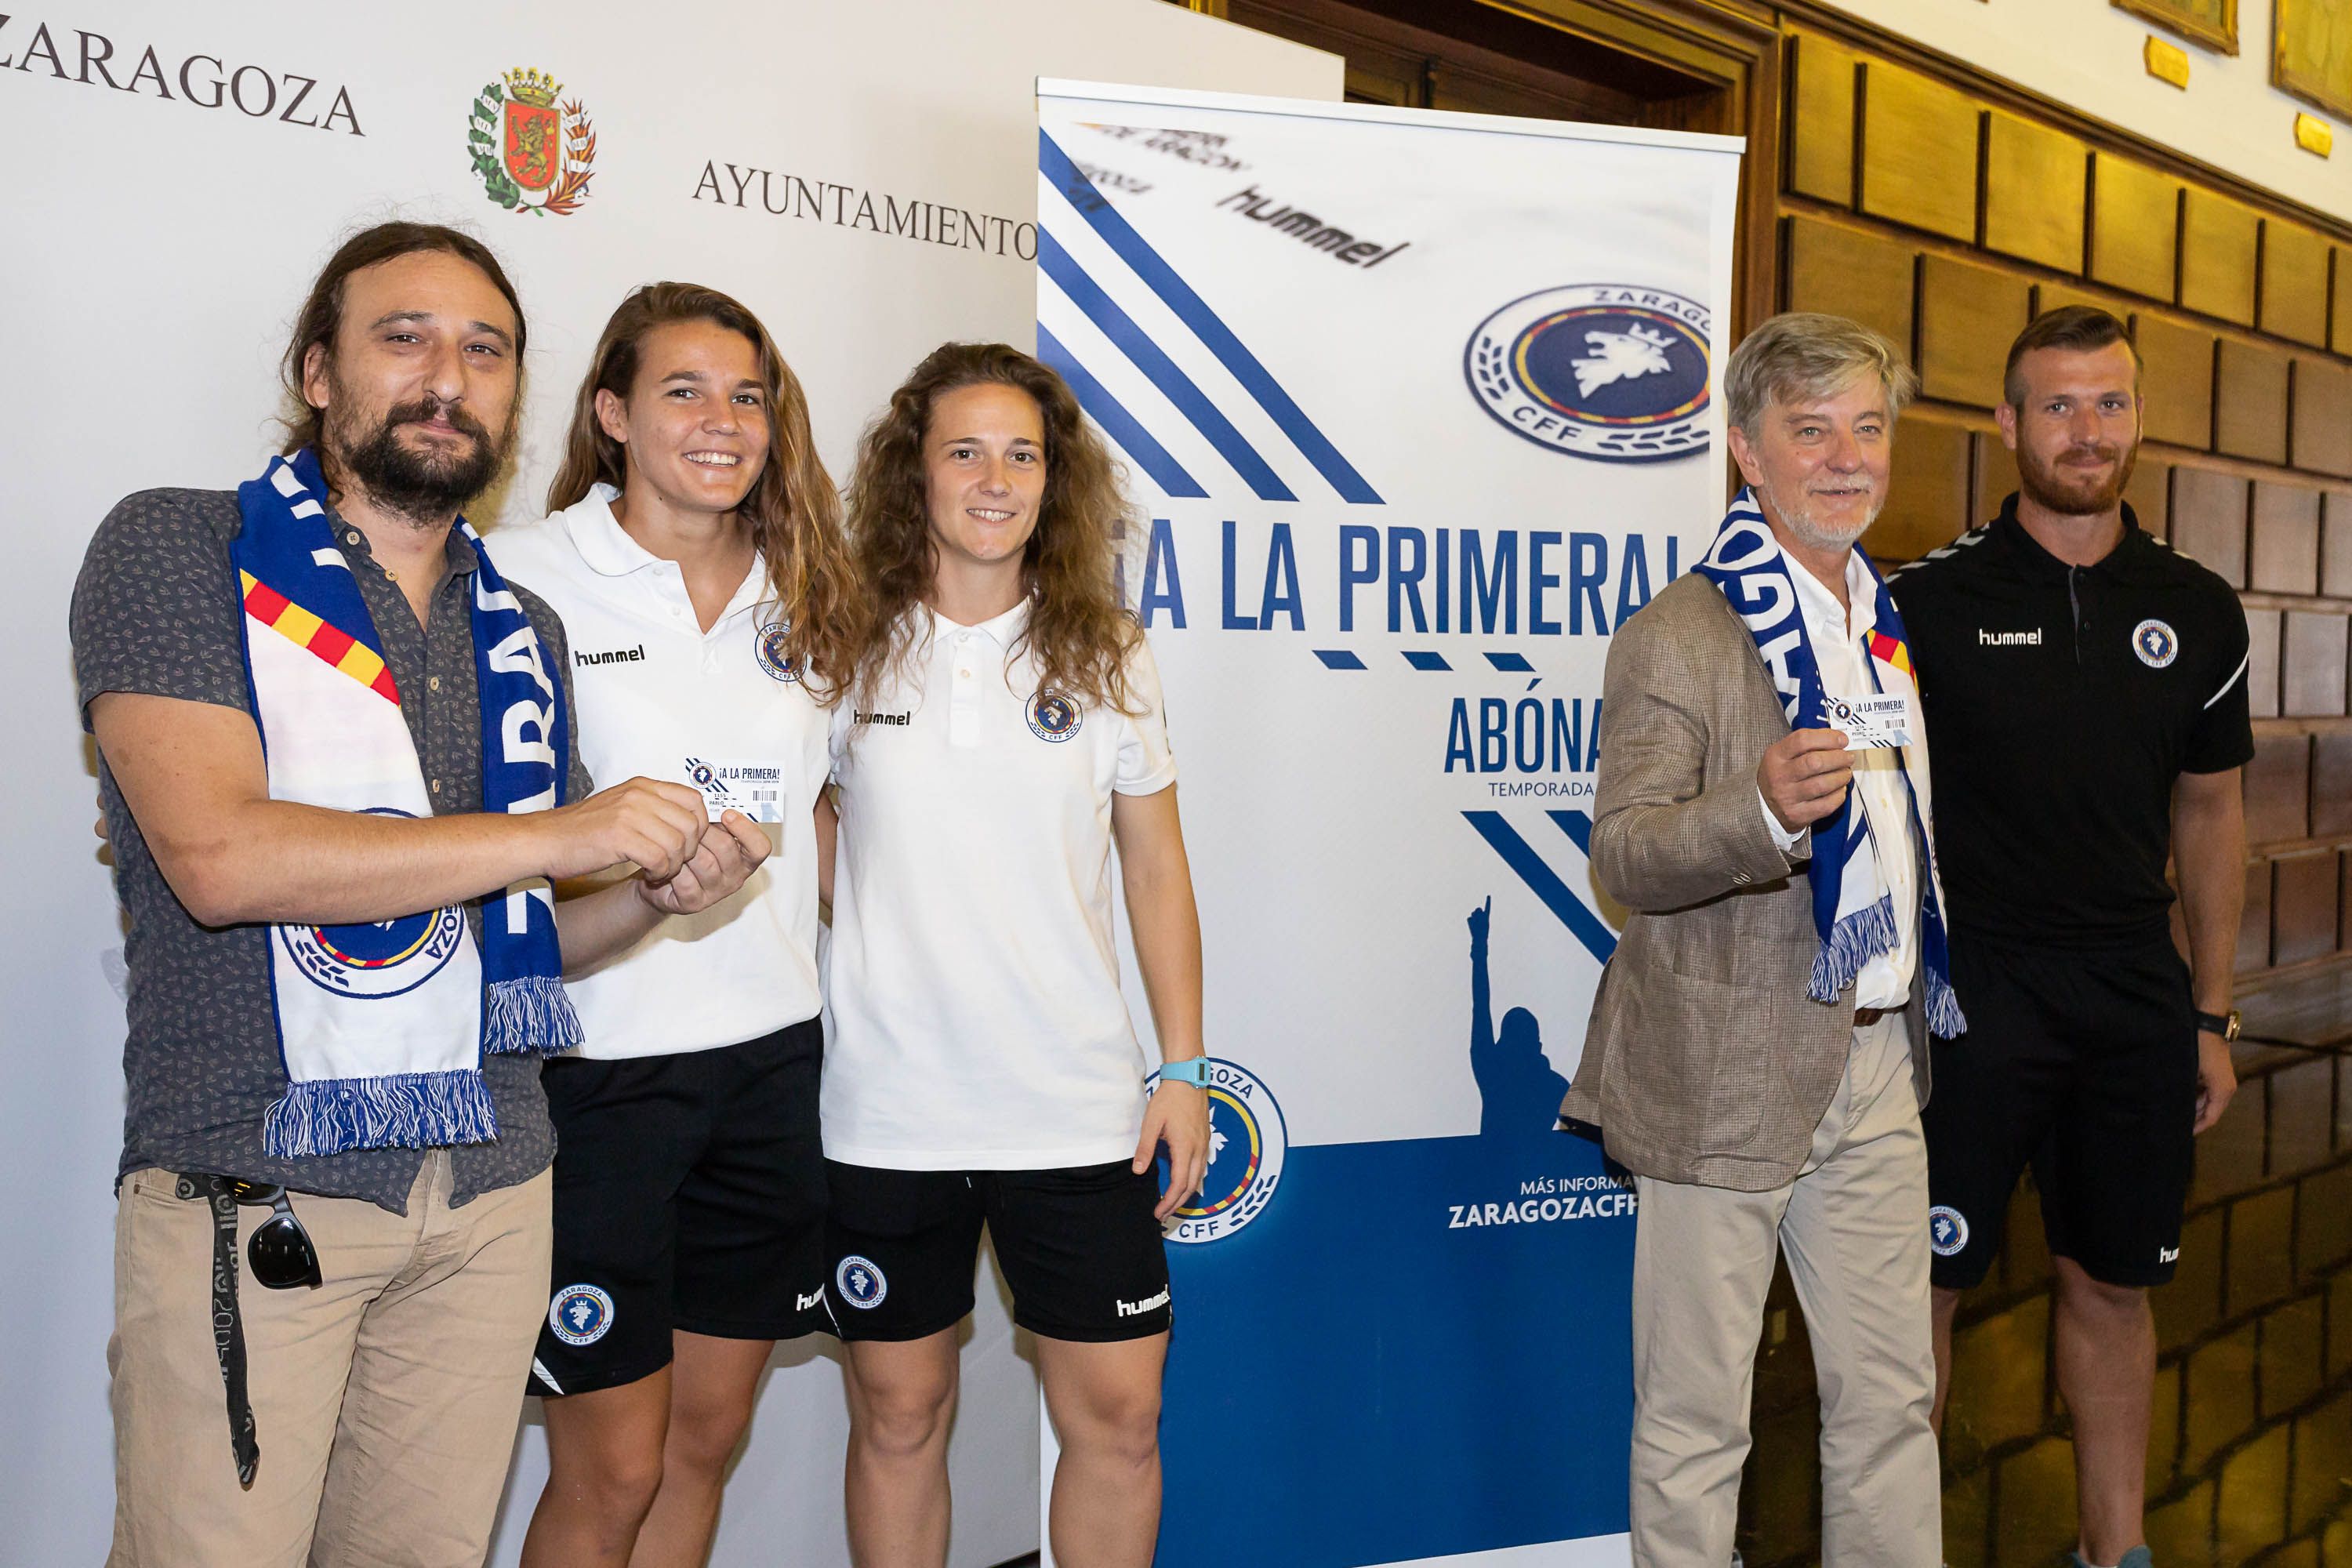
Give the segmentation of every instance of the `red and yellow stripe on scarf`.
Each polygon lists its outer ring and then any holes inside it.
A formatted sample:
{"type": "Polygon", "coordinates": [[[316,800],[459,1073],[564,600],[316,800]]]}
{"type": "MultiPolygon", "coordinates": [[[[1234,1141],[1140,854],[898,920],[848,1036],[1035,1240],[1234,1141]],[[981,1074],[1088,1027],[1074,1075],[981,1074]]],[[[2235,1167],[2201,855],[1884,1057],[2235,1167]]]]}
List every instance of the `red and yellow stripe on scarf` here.
{"type": "Polygon", "coordinates": [[[383,658],[376,652],[260,582],[249,572],[240,572],[244,608],[252,617],[352,679],[396,705],[400,700],[396,684],[383,658]]]}
{"type": "Polygon", "coordinates": [[[1916,679],[1906,642],[1874,629],[1869,635],[1869,650],[1874,658],[1898,670],[1907,679],[1916,679]]]}

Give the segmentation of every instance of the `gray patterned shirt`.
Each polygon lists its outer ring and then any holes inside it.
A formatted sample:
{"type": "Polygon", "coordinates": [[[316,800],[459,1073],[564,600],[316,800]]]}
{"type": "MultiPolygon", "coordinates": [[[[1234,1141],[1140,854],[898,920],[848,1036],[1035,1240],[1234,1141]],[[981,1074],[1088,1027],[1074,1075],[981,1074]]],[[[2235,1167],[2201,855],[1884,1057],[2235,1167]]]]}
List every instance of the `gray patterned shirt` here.
{"type": "MultiPolygon", "coordinates": [[[[310,1158],[275,1159],[262,1150],[263,1117],[286,1087],[272,1004],[268,926],[204,927],[194,921],[168,887],[101,757],[99,785],[127,926],[129,976],[125,1137],[119,1174],[147,1167],[224,1173],[320,1194],[361,1198],[402,1214],[424,1152],[396,1147],[310,1158]]],[[[90,700],[110,690],[156,695],[252,711],[230,543],[242,528],[235,492],[159,489],[129,496],[101,523],[87,552],[71,605],[71,641],[86,728],[90,700]]],[[[363,534],[329,513],[379,634],[436,815],[481,811],[481,741],[467,595],[476,556],[453,529],[427,627],[420,626],[399,585],[373,561],[363,534]]],[[[550,1163],[553,1142],[534,1058],[488,1057],[483,1068],[501,1132],[496,1141],[453,1149],[453,1202],[527,1180],[550,1163]]],[[[560,617],[539,597],[518,587],[519,596],[571,695],[570,656],[560,617]]],[[[584,798],[593,786],[573,746],[569,799],[584,798]]],[[[466,910],[478,941],[479,900],[466,910]]]]}

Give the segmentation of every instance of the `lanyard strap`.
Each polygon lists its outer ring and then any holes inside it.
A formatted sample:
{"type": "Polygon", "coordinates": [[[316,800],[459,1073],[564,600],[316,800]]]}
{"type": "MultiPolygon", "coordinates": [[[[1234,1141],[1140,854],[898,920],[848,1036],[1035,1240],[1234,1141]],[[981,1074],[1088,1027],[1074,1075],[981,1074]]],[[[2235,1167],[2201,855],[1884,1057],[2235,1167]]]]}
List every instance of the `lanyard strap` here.
{"type": "Polygon", "coordinates": [[[214,1225],[210,1304],[212,1335],[222,1371],[232,1448],[241,1487],[250,1489],[257,1469],[258,1451],[255,1417],[248,1398],[247,1355],[238,1307],[237,1205],[228,1178],[215,1174],[178,1176],[178,1195],[184,1199],[207,1198],[214,1225]]]}

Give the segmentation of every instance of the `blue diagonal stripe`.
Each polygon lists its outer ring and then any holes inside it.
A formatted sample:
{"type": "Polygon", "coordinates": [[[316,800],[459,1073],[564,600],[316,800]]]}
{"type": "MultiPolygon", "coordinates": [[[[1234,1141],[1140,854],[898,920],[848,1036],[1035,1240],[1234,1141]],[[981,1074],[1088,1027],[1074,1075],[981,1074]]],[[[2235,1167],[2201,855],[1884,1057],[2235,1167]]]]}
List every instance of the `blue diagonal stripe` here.
{"type": "Polygon", "coordinates": [[[1066,196],[1076,210],[1210,349],[1346,501],[1381,505],[1381,498],[1344,458],[1209,306],[1129,225],[1041,127],[1039,160],[1040,173],[1066,196]]]}
{"type": "Polygon", "coordinates": [[[1589,858],[1591,854],[1591,839],[1593,825],[1591,817],[1580,809],[1550,810],[1545,814],[1577,845],[1578,848],[1589,858]]]}
{"type": "Polygon", "coordinates": [[[1036,329],[1038,356],[1064,378],[1084,409],[1145,472],[1166,496],[1182,498],[1205,498],[1208,493],[1108,390],[1086,370],[1041,322],[1036,329]]]}
{"type": "Polygon", "coordinates": [[[1450,670],[1450,666],[1441,653],[1433,650],[1421,651],[1409,650],[1402,653],[1403,658],[1413,669],[1426,672],[1450,670]]]}
{"type": "Polygon", "coordinates": [[[1328,668],[1338,670],[1362,670],[1367,668],[1360,657],[1351,651],[1343,649],[1315,649],[1314,654],[1328,668]]]}
{"type": "Polygon", "coordinates": [[[1496,811],[1475,811],[1463,813],[1472,826],[1592,954],[1605,963],[1613,953],[1617,939],[1593,911],[1567,887],[1541,858],[1496,811]]]}
{"type": "Polygon", "coordinates": [[[1039,229],[1038,266],[1219,451],[1262,500],[1293,501],[1297,497],[1201,389],[1078,265],[1047,231],[1039,229]]]}
{"type": "Polygon", "coordinates": [[[1495,669],[1506,672],[1531,673],[1533,667],[1524,655],[1514,652],[1489,652],[1485,656],[1495,669]]]}

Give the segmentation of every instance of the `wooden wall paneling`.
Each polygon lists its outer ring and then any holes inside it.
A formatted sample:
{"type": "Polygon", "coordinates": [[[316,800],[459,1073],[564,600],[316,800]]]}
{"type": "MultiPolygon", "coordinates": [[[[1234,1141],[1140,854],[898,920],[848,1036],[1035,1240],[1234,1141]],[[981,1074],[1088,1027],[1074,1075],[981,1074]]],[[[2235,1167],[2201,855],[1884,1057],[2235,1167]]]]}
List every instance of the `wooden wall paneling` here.
{"type": "Polygon", "coordinates": [[[1924,396],[1990,409],[2001,402],[2003,367],[2010,344],[2029,321],[2030,284],[2015,272],[1929,252],[1922,257],[1919,275],[1918,369],[1924,396]]]}
{"type": "Polygon", "coordinates": [[[2021,485],[2014,457],[2003,442],[1997,429],[1979,429],[1974,432],[1973,486],[1969,515],[1972,525],[1987,522],[1998,514],[2007,497],[2019,491],[2021,485]]]}
{"type": "Polygon", "coordinates": [[[2245,585],[2245,540],[2249,483],[2243,479],[2230,473],[2182,465],[2174,467],[2171,478],[2168,537],[2172,546],[2215,571],[2234,587],[2245,585]]]}
{"type": "Polygon", "coordinates": [[[2298,355],[2294,358],[2291,384],[2292,413],[2290,462],[2298,468],[2337,476],[2352,477],[2352,365],[2317,355],[2298,355]]]}
{"type": "Polygon", "coordinates": [[[1971,459],[1970,432],[1960,426],[1906,416],[1897,424],[1889,500],[1863,542],[1871,555],[1885,561],[1911,561],[1955,539],[1968,528],[1971,459]]]}
{"type": "Polygon", "coordinates": [[[1989,249],[2068,273],[2078,273],[2083,266],[2088,149],[2081,141],[2032,121],[1995,110],[1988,112],[1985,129],[1984,246],[1989,249]]]}
{"type": "Polygon", "coordinates": [[[2329,336],[2328,347],[2339,354],[2352,354],[2352,247],[2331,247],[2329,336]]]}
{"type": "Polygon", "coordinates": [[[2339,950],[2352,950],[2352,851],[2340,856],[2342,865],[2341,893],[2339,900],[2339,950]]]}
{"type": "Polygon", "coordinates": [[[2147,298],[2169,301],[2175,295],[2179,182],[2110,152],[2094,153],[2086,258],[2086,274],[2095,281],[2147,298]]]}
{"type": "Polygon", "coordinates": [[[1826,311],[1849,317],[1886,335],[1907,357],[1912,353],[1916,253],[1874,233],[1805,216],[1791,216],[1787,221],[1784,284],[1788,310],[1826,311]]]}
{"type": "Polygon", "coordinates": [[[1784,117],[1789,144],[1788,186],[1791,191],[1841,206],[1852,206],[1854,194],[1854,105],[1859,57],[1822,36],[1804,33],[1792,40],[1794,59],[1790,70],[1790,100],[1784,117]]]}
{"type": "Polygon", "coordinates": [[[2129,506],[2139,527],[2153,537],[2165,540],[2169,539],[2168,496],[2171,468],[2168,463],[2150,458],[2144,450],[2138,457],[2122,499],[2129,506]]]}
{"type": "Polygon", "coordinates": [[[2289,354],[2281,350],[2225,338],[2220,341],[2215,381],[2214,433],[2216,449],[2232,456],[2283,466],[2287,458],[2289,354]]]}
{"type": "Polygon", "coordinates": [[[2141,364],[2145,438],[2203,450],[2212,444],[2214,335],[2149,311],[2136,311],[2129,317],[2134,346],[2141,364]]]}
{"type": "Polygon", "coordinates": [[[2264,860],[2248,868],[2235,966],[2240,974],[2270,968],[2272,863],[2264,860]]]}
{"type": "Polygon", "coordinates": [[[2292,485],[2257,479],[2253,486],[2247,587],[2259,592],[2309,595],[2319,592],[2320,491],[2292,485]]]}
{"type": "Polygon", "coordinates": [[[2352,731],[2340,731],[2315,736],[2310,805],[2310,830],[2313,837],[2352,834],[2352,731]]]}
{"type": "Polygon", "coordinates": [[[2248,327],[2254,325],[2261,219],[2252,208],[2192,184],[2186,189],[2181,214],[2179,302],[2183,307],[2248,327]]]}
{"type": "Polygon", "coordinates": [[[2281,612],[2251,608],[2245,612],[2250,644],[2246,675],[2250,716],[2257,719],[2279,717],[2281,710],[2280,661],[2283,633],[2281,612]]]}
{"type": "Polygon", "coordinates": [[[2282,643],[2282,712],[2291,717],[2342,717],[2347,709],[2347,616],[2338,613],[2286,611],[2282,643]]]}
{"type": "Polygon", "coordinates": [[[2315,230],[2273,216],[2263,223],[2259,325],[2263,331],[2315,347],[2326,347],[2328,307],[2328,246],[2325,237],[2315,230]]]}
{"type": "Polygon", "coordinates": [[[1979,107],[1960,90],[1926,76],[1875,59],[1863,65],[1860,147],[1858,151],[1857,206],[1863,213],[1973,244],[1977,234],[1977,194],[1979,107]]]}
{"type": "Polygon", "coordinates": [[[2255,737],[2254,754],[2242,772],[2247,842],[2257,845],[2299,841],[2310,837],[2309,795],[2311,781],[2311,739],[2302,735],[2262,735],[2255,737]]]}
{"type": "Polygon", "coordinates": [[[2352,489],[2332,489],[2323,493],[2323,525],[2321,567],[2321,593],[2331,597],[2352,597],[2352,489]]]}
{"type": "Polygon", "coordinates": [[[2278,966],[2327,956],[2337,949],[2340,866],[2336,851],[2313,850],[2275,861],[2273,902],[2273,963],[2278,966]]]}
{"type": "Polygon", "coordinates": [[[2081,289],[2056,283],[2042,282],[2035,285],[2032,311],[2035,318],[2064,306],[2079,305],[2111,310],[2110,301],[2081,289]]]}

